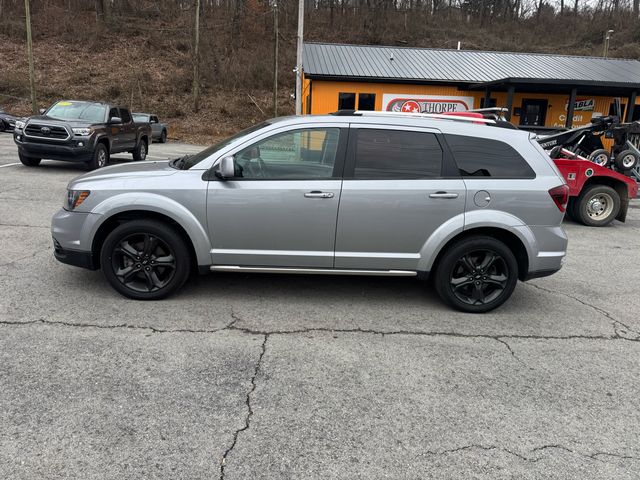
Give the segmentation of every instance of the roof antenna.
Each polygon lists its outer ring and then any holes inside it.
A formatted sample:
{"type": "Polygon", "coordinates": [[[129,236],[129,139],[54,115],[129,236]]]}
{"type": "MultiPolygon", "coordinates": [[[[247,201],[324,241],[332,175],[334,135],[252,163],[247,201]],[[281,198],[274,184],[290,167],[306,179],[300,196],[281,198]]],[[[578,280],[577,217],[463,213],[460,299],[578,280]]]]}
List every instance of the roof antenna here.
{"type": "Polygon", "coordinates": [[[390,61],[394,61],[394,53],[392,52],[391,51],[390,58],[389,57],[390,61]]]}

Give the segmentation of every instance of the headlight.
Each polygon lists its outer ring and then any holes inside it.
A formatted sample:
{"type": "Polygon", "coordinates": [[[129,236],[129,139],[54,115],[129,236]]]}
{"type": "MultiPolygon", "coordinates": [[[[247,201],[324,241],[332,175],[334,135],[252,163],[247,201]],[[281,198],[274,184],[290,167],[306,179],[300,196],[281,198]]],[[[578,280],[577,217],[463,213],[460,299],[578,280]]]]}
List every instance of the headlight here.
{"type": "Polygon", "coordinates": [[[71,211],[75,209],[83,203],[86,198],[90,195],[90,191],[68,190],[67,195],[66,202],[64,206],[65,210],[71,211]]]}
{"type": "Polygon", "coordinates": [[[72,128],[74,135],[83,136],[88,136],[92,133],[92,129],[90,128],[72,128]]]}
{"type": "Polygon", "coordinates": [[[25,126],[25,122],[19,120],[15,122],[15,129],[24,129],[25,126]]]}

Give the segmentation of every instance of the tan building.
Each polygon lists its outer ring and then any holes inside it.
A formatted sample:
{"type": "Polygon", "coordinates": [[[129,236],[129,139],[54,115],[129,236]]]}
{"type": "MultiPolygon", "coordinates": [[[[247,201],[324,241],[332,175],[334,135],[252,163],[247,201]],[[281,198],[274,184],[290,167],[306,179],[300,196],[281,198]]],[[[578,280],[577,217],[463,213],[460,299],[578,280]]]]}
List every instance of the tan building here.
{"type": "Polygon", "coordinates": [[[508,107],[514,124],[536,129],[579,126],[589,123],[592,116],[612,114],[614,98],[621,98],[624,120],[640,119],[640,108],[636,108],[637,94],[640,89],[640,61],[633,60],[539,54],[433,49],[312,43],[305,43],[303,61],[303,113],[322,114],[344,109],[428,112],[458,111],[489,106],[508,107]]]}

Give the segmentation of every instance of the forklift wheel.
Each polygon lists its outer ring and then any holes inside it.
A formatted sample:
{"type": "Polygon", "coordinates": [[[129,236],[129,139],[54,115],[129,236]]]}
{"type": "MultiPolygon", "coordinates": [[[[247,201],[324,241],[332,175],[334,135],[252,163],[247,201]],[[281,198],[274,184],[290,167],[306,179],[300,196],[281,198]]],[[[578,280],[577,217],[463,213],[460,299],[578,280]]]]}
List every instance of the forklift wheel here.
{"type": "Polygon", "coordinates": [[[634,151],[630,150],[625,150],[616,155],[614,161],[617,168],[622,171],[627,171],[632,169],[636,167],[638,163],[638,158],[634,151]]]}
{"type": "Polygon", "coordinates": [[[607,150],[603,149],[597,149],[590,154],[588,158],[590,160],[598,165],[605,167],[610,163],[611,156],[607,150]]]}

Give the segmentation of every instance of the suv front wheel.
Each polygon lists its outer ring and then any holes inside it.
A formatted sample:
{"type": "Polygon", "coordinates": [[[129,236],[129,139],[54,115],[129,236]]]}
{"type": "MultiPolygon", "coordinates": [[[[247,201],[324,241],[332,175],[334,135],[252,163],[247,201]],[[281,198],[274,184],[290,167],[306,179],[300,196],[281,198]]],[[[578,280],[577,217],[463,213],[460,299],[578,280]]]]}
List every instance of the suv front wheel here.
{"type": "Polygon", "coordinates": [[[169,225],[157,221],[141,220],[127,222],[117,227],[107,237],[101,249],[101,267],[106,278],[118,292],[127,297],[139,300],[152,300],[164,298],[178,290],[188,278],[190,269],[190,253],[184,241],[178,232],[169,225]]]}
{"type": "Polygon", "coordinates": [[[518,264],[512,251],[502,242],[494,238],[486,236],[473,236],[461,240],[450,246],[444,253],[437,266],[434,281],[436,290],[445,303],[461,311],[473,313],[480,313],[492,310],[503,304],[511,295],[516,285],[518,278],[518,264]]]}

